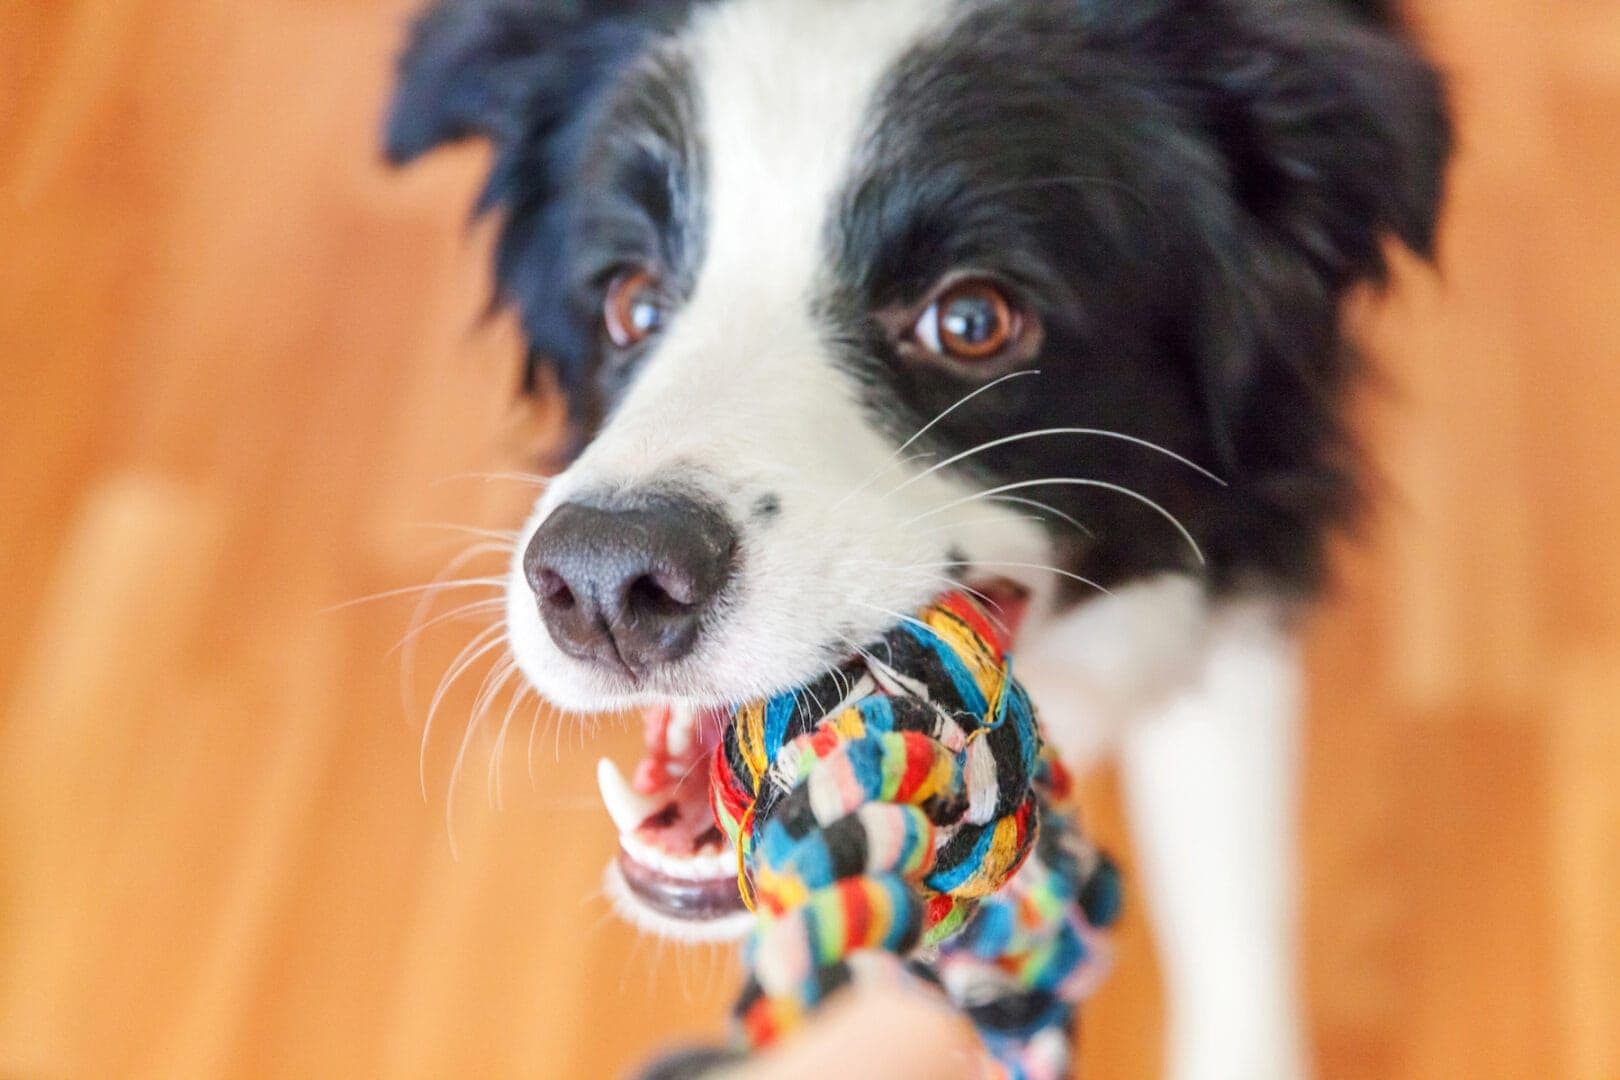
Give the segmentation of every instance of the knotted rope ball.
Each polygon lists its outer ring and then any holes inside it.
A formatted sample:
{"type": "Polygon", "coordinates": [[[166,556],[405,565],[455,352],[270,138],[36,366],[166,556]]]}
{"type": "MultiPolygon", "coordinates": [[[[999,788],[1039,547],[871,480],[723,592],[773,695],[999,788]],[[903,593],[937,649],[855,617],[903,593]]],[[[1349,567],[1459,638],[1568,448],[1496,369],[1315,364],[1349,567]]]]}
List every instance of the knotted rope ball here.
{"type": "Polygon", "coordinates": [[[1103,966],[1099,928],[1111,923],[1118,906],[1118,874],[1068,823],[1069,778],[1043,748],[1035,713],[1023,688],[1013,679],[1005,635],[992,616],[965,593],[951,592],[815,683],[735,710],[711,766],[711,802],[716,819],[738,850],[740,892],[760,919],[745,953],[750,975],[735,1012],[746,1044],[763,1048],[800,1023],[828,994],[871,971],[903,963],[916,977],[938,984],[967,1012],[1010,1077],[1065,1076],[1072,1042],[1074,1008],[1103,966]]]}

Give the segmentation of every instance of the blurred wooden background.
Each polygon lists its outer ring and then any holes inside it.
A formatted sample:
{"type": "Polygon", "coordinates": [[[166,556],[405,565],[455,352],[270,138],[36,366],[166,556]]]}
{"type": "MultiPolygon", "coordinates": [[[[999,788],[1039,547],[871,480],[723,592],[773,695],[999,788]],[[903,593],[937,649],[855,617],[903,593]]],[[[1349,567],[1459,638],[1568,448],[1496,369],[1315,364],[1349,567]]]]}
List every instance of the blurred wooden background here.
{"type": "MultiPolygon", "coordinates": [[[[9,0],[0,7],[0,537],[0,1076],[612,1076],[676,1036],[713,1034],[734,980],[728,956],[637,941],[594,895],[612,836],[590,785],[594,756],[635,741],[609,725],[587,746],[579,732],[518,718],[500,769],[505,809],[489,808],[493,722],[473,739],[454,802],[459,862],[446,839],[447,782],[476,679],[458,688],[426,751],[428,800],[417,791],[418,718],[401,708],[397,656],[410,598],[327,611],[350,598],[427,581],[465,541],[432,523],[511,527],[522,486],[467,475],[510,468],[536,424],[510,403],[515,344],[503,323],[480,329],[485,236],[461,228],[480,160],[468,151],[395,177],[378,168],[372,144],[405,0],[9,0]]],[[[1308,976],[1324,1076],[1620,1078],[1620,438],[1620,11],[1611,0],[1425,0],[1419,21],[1452,73],[1465,127],[1441,278],[1413,270],[1367,325],[1390,377],[1366,415],[1391,494],[1362,544],[1344,549],[1342,586],[1314,631],[1308,834],[1308,976]]],[[[1126,925],[1122,969],[1087,1018],[1092,1076],[1154,1076],[1157,1015],[1152,961],[1137,910],[1126,925]]],[[[428,692],[477,621],[435,627],[418,656],[417,697],[428,692]]],[[[1094,784],[1098,826],[1125,849],[1105,776],[1094,784]]]]}

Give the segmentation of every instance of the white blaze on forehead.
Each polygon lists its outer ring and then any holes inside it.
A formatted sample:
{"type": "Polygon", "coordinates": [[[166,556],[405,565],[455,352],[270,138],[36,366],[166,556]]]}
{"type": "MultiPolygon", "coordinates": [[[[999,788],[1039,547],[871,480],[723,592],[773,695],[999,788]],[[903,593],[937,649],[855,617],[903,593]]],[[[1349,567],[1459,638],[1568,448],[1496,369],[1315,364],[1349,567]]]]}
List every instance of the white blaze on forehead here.
{"type": "Polygon", "coordinates": [[[590,481],[635,484],[677,464],[718,475],[722,482],[749,474],[762,483],[774,473],[844,491],[895,449],[891,441],[865,418],[855,382],[836,363],[812,308],[817,290],[830,273],[828,235],[841,196],[857,174],[885,78],[910,50],[947,25],[953,4],[942,0],[734,0],[702,8],[675,47],[685,55],[696,102],[694,142],[701,147],[700,197],[702,253],[693,288],[643,361],[608,425],[551,496],[552,503],[590,481]]]}
{"type": "Polygon", "coordinates": [[[952,5],[941,0],[737,0],[709,9],[695,24],[690,41],[699,96],[708,175],[707,256],[699,288],[743,277],[768,277],[773,286],[806,293],[825,260],[825,230],[841,190],[850,182],[883,78],[907,52],[945,20],[952,5]]]}

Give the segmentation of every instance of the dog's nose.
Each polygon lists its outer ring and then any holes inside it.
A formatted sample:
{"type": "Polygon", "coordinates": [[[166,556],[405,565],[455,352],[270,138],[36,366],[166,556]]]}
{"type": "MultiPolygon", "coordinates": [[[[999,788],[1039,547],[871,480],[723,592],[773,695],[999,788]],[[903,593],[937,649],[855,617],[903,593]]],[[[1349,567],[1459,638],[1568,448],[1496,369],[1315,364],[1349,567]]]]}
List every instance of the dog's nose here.
{"type": "Polygon", "coordinates": [[[639,678],[655,668],[689,655],[696,643],[702,620],[730,576],[737,534],[721,511],[694,499],[660,494],[617,509],[568,502],[555,509],[536,531],[525,552],[524,569],[548,632],[559,648],[572,657],[639,678]]]}

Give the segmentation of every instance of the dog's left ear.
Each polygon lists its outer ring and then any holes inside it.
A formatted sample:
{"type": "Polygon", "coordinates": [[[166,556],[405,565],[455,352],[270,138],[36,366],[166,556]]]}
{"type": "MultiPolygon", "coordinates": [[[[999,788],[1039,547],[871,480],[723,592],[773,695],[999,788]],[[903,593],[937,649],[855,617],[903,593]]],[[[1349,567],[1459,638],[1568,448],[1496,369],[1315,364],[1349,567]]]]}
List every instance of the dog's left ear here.
{"type": "MultiPolygon", "coordinates": [[[[1228,479],[1274,519],[1300,521],[1300,536],[1314,536],[1327,521],[1345,521],[1356,507],[1356,452],[1345,428],[1345,393],[1358,360],[1345,339],[1341,309],[1351,287],[1387,278],[1387,245],[1392,238],[1428,258],[1433,250],[1453,132],[1440,76],[1415,47],[1368,5],[1332,0],[1166,0],[1166,9],[1180,16],[1161,27],[1182,52],[1169,60],[1224,171],[1229,203],[1197,217],[1197,282],[1181,308],[1188,322],[1178,329],[1189,349],[1211,441],[1228,479]]],[[[1290,556],[1305,581],[1320,575],[1319,553],[1307,544],[1290,556]]]]}
{"type": "Polygon", "coordinates": [[[1227,27],[1223,47],[1205,51],[1204,79],[1213,105],[1212,128],[1245,209],[1312,264],[1331,291],[1384,275],[1383,241],[1392,235],[1421,256],[1432,257],[1452,134],[1442,80],[1430,63],[1394,28],[1351,17],[1342,5],[1303,0],[1286,12],[1261,4],[1227,27]]]}
{"type": "Polygon", "coordinates": [[[1287,4],[1170,0],[1182,16],[1178,78],[1190,81],[1206,133],[1225,168],[1235,214],[1205,217],[1204,264],[1210,268],[1184,307],[1211,438],[1232,482],[1249,486],[1254,505],[1269,505],[1277,515],[1311,523],[1342,519],[1352,510],[1354,455],[1343,429],[1343,396],[1356,362],[1343,337],[1341,306],[1346,293],[1360,282],[1382,282],[1387,274],[1386,246],[1392,237],[1424,257],[1432,257],[1453,135],[1441,76],[1396,29],[1339,0],[1289,0],[1287,4]]]}

